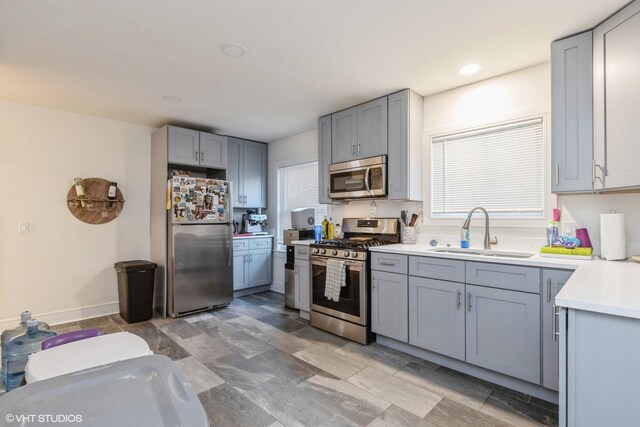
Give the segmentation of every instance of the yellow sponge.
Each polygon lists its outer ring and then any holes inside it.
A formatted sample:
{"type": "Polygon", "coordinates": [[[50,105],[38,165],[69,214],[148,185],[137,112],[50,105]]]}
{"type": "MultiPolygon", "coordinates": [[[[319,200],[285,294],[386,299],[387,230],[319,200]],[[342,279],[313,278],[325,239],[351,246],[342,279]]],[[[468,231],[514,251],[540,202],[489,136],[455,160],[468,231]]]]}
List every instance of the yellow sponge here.
{"type": "Polygon", "coordinates": [[[559,246],[543,246],[540,251],[542,253],[556,254],[563,255],[590,256],[592,255],[592,248],[588,247],[578,247],[573,249],[569,249],[559,246]]]}

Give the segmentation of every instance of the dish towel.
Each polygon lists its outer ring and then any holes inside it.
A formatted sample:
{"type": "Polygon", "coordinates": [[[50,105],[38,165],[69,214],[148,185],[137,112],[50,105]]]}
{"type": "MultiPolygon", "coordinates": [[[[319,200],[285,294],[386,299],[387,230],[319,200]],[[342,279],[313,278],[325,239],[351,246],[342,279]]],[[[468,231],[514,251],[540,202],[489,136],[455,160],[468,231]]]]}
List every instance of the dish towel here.
{"type": "Polygon", "coordinates": [[[331,259],[327,261],[325,287],[324,296],[330,300],[338,302],[341,288],[346,285],[346,261],[342,260],[335,260],[331,259]]]}

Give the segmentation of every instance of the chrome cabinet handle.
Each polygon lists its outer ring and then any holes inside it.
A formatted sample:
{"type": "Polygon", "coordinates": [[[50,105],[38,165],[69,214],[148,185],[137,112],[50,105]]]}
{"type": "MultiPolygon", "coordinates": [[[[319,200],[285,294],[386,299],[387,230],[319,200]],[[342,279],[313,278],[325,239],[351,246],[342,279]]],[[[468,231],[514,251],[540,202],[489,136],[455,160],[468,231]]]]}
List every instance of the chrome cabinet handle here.
{"type": "Polygon", "coordinates": [[[459,310],[461,306],[461,291],[459,290],[458,289],[456,293],[457,303],[457,309],[459,310]]]}
{"type": "Polygon", "coordinates": [[[327,197],[330,197],[330,188],[327,188],[327,197]]]}
{"type": "Polygon", "coordinates": [[[243,196],[244,202],[245,205],[247,202],[247,196],[245,195],[243,196]]]}
{"type": "Polygon", "coordinates": [[[552,342],[556,342],[559,335],[559,331],[557,331],[558,327],[558,323],[559,313],[557,305],[553,305],[552,308],[552,342]]]}
{"type": "Polygon", "coordinates": [[[361,152],[361,143],[362,142],[358,141],[358,146],[357,153],[360,154],[361,152]]]}
{"type": "Polygon", "coordinates": [[[355,156],[356,152],[356,145],[354,144],[352,144],[352,156],[355,156]]]}
{"type": "Polygon", "coordinates": [[[555,166],[555,185],[558,186],[559,184],[559,163],[556,163],[555,166]]]}
{"type": "Polygon", "coordinates": [[[551,300],[551,278],[548,278],[547,281],[547,302],[550,302],[551,300]]]}
{"type": "Polygon", "coordinates": [[[373,278],[372,279],[372,290],[375,290],[376,289],[375,284],[375,280],[377,279],[373,278]]]}
{"type": "Polygon", "coordinates": [[[379,261],[379,265],[390,266],[395,266],[396,264],[392,262],[379,261]]]}
{"type": "Polygon", "coordinates": [[[467,308],[468,312],[470,312],[472,307],[472,303],[471,300],[472,296],[470,292],[467,292],[467,308]]]}

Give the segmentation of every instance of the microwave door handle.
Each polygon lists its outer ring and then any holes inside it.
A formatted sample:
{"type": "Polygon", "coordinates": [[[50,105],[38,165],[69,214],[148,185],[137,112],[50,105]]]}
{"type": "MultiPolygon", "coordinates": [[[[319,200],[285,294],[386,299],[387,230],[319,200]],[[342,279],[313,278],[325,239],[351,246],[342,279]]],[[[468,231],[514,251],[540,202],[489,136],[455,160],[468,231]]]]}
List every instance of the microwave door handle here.
{"type": "Polygon", "coordinates": [[[367,167],[365,174],[365,182],[364,182],[367,192],[371,193],[370,184],[369,180],[371,169],[370,167],[367,167]]]}

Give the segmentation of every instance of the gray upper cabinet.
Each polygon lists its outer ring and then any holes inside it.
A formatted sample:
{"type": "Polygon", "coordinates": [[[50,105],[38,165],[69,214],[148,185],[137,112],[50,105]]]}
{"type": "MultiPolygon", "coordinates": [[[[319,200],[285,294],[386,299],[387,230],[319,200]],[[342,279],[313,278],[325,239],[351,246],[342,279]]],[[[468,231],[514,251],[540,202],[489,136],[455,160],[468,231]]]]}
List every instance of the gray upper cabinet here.
{"type": "Polygon", "coordinates": [[[168,162],[172,163],[199,166],[199,136],[200,132],[192,130],[169,126],[168,129],[168,162]]]}
{"type": "Polygon", "coordinates": [[[332,114],[331,119],[331,151],[332,163],[337,163],[387,154],[388,137],[387,124],[387,96],[332,114]]]}
{"type": "Polygon", "coordinates": [[[228,155],[227,180],[233,181],[234,203],[234,207],[247,208],[266,208],[267,202],[267,148],[266,144],[229,137],[228,140],[228,155]]]}
{"type": "Polygon", "coordinates": [[[228,150],[227,137],[219,135],[201,132],[199,133],[200,145],[200,157],[199,162],[201,166],[218,169],[227,169],[228,150]]]}
{"type": "Polygon", "coordinates": [[[227,137],[219,135],[196,131],[172,126],[168,126],[168,163],[214,168],[217,169],[226,169],[227,165],[227,137]]]}
{"type": "Polygon", "coordinates": [[[372,270],[372,291],[371,310],[372,332],[404,342],[408,342],[408,276],[400,274],[372,270]]]}
{"type": "Polygon", "coordinates": [[[331,143],[332,137],[331,133],[332,117],[330,115],[319,118],[318,123],[318,171],[319,173],[318,178],[319,200],[319,204],[330,204],[331,200],[329,196],[330,190],[330,183],[328,171],[329,166],[332,160],[332,148],[331,143]]]}
{"type": "Polygon", "coordinates": [[[466,285],[466,292],[466,362],[509,375],[536,384],[541,383],[540,366],[540,295],[470,285],[466,285]]]}
{"type": "Polygon", "coordinates": [[[423,107],[424,102],[423,97],[408,89],[388,96],[388,165],[387,169],[388,183],[388,199],[393,200],[422,200],[422,159],[423,107]]]}
{"type": "Polygon", "coordinates": [[[332,163],[338,163],[352,160],[356,158],[358,139],[358,128],[357,107],[353,107],[348,109],[332,114],[331,119],[331,151],[332,163]]]}
{"type": "Polygon", "coordinates": [[[387,154],[388,133],[387,128],[387,96],[359,105],[357,109],[358,127],[357,158],[365,158],[387,154]]]}
{"type": "Polygon", "coordinates": [[[640,109],[640,80],[637,75],[640,67],[640,2],[636,1],[631,3],[597,27],[593,32],[594,98],[594,150],[597,178],[594,188],[603,190],[640,187],[640,143],[640,128],[637,123],[640,109]]]}
{"type": "Polygon", "coordinates": [[[243,189],[245,196],[245,207],[254,208],[266,208],[267,178],[267,144],[250,141],[244,141],[243,154],[244,169],[243,174],[243,189]]]}
{"type": "Polygon", "coordinates": [[[592,47],[593,41],[592,32],[588,31],[556,42],[551,45],[552,81],[552,193],[572,192],[584,192],[593,190],[593,51],[592,47]]]}
{"type": "Polygon", "coordinates": [[[542,361],[543,364],[542,369],[543,376],[542,385],[546,388],[558,391],[559,381],[559,351],[558,342],[555,334],[554,325],[556,320],[555,315],[555,298],[573,272],[565,270],[558,270],[544,269],[542,273],[543,280],[542,303],[542,352],[543,356],[542,361]]]}
{"type": "Polygon", "coordinates": [[[422,348],[464,361],[465,357],[465,285],[461,283],[451,282],[415,277],[409,277],[409,343],[422,348]]]}

